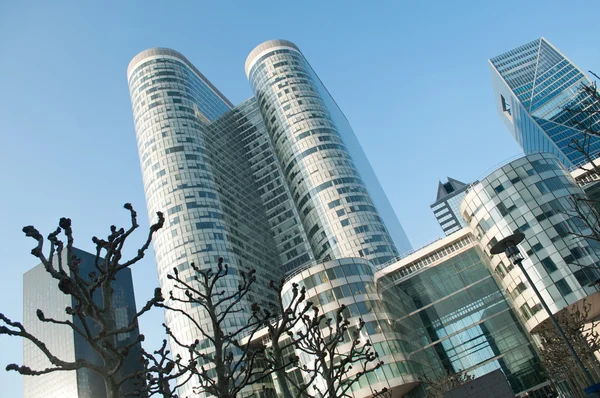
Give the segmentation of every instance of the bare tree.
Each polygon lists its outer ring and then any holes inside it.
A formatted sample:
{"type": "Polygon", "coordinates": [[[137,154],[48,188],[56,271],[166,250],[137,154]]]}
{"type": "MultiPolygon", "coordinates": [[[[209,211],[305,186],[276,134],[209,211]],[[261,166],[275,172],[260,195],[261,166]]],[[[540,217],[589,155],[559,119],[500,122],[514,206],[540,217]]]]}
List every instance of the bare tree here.
{"type": "MultiPolygon", "coordinates": [[[[247,296],[257,286],[254,271],[247,273],[240,272],[237,279],[230,273],[230,269],[220,258],[216,270],[202,270],[191,264],[195,274],[193,278],[183,278],[175,268],[169,278],[176,282],[174,291],[169,293],[169,302],[159,304],[169,311],[179,312],[193,324],[198,334],[198,339],[190,343],[183,342],[168,328],[167,333],[175,344],[183,348],[188,355],[185,359],[177,358],[168,370],[178,369],[191,383],[198,383],[194,390],[223,398],[233,398],[271,380],[275,376],[277,394],[286,398],[319,396],[331,398],[347,396],[352,386],[363,376],[378,369],[382,365],[368,340],[362,343],[358,338],[364,326],[362,319],[354,328],[345,316],[346,306],[341,307],[333,319],[327,318],[310,302],[306,300],[306,290],[294,283],[291,290],[292,294],[285,304],[281,294],[284,282],[271,282],[269,287],[278,296],[278,301],[261,309],[255,302],[246,313],[242,305],[247,296]],[[209,320],[208,326],[201,324],[185,310],[186,305],[200,306],[209,320]],[[242,315],[243,322],[234,327],[225,328],[224,321],[235,315],[242,315]],[[301,352],[316,359],[311,365],[300,366],[298,356],[301,352]],[[235,291],[222,288],[232,279],[240,282],[235,291]],[[291,370],[300,371],[300,382],[287,374],[291,370]]],[[[160,384],[160,377],[166,378],[165,364],[161,364],[156,378],[149,384],[160,384]]],[[[376,396],[384,396],[389,390],[376,391],[376,396]]]]}
{"type": "Polygon", "coordinates": [[[151,226],[146,241],[133,258],[126,261],[123,257],[123,250],[127,239],[138,227],[137,216],[131,204],[125,204],[125,208],[130,212],[131,225],[127,230],[111,226],[107,240],[95,238],[92,239],[96,246],[95,271],[87,275],[82,275],[79,268],[80,261],[74,253],[74,240],[71,219],[61,218],[57,229],[48,235],[49,249],[48,255],[44,254],[44,239],[40,232],[32,226],[23,227],[24,234],[37,242],[31,253],[43,264],[47,273],[57,281],[59,289],[65,294],[71,296],[76,305],[65,309],[67,317],[63,320],[46,317],[39,308],[36,313],[40,321],[70,328],[75,333],[83,337],[101,359],[98,363],[83,359],[68,361],[57,357],[44,342],[27,331],[21,323],[13,321],[1,313],[0,319],[6,326],[0,326],[0,334],[20,337],[29,341],[38,348],[52,365],[45,369],[32,369],[25,365],[10,364],[5,369],[16,371],[25,376],[36,376],[61,371],[71,371],[79,369],[88,369],[100,375],[104,381],[108,398],[121,398],[123,384],[139,376],[137,373],[129,374],[121,374],[122,367],[132,348],[140,344],[144,337],[140,334],[136,340],[124,345],[117,344],[118,338],[137,329],[139,317],[163,300],[160,289],[156,289],[154,295],[132,318],[127,326],[118,327],[113,309],[113,284],[119,273],[141,260],[149,247],[154,234],[163,226],[164,220],[162,213],[157,213],[158,221],[151,226]],[[63,233],[66,243],[58,237],[63,233]]]}
{"type": "MultiPolygon", "coordinates": [[[[570,116],[570,126],[580,131],[580,135],[571,139],[570,147],[584,156],[586,162],[579,167],[583,172],[582,180],[593,181],[600,179],[600,153],[593,153],[592,146],[600,137],[600,95],[598,91],[596,81],[589,84],[582,84],[572,103],[568,104],[564,109],[570,116]]],[[[600,242],[600,201],[591,198],[586,195],[574,195],[571,197],[572,209],[567,213],[577,225],[568,227],[573,236],[600,242]]],[[[597,266],[582,266],[584,267],[597,268],[597,266]]],[[[593,76],[599,78],[596,74],[590,71],[593,76]]],[[[583,265],[573,262],[577,265],[583,265]]]]}
{"type": "Polygon", "coordinates": [[[151,353],[142,349],[141,353],[142,357],[143,369],[137,373],[135,385],[138,387],[127,395],[131,397],[146,397],[159,396],[165,398],[178,398],[177,389],[191,380],[194,375],[197,362],[193,360],[184,361],[179,355],[173,360],[165,338],[160,348],[151,353]]]}
{"type": "MultiPolygon", "coordinates": [[[[588,370],[598,379],[600,375],[600,365],[594,353],[600,349],[600,335],[598,331],[599,321],[593,321],[588,318],[592,306],[584,300],[582,304],[574,308],[567,308],[555,315],[578,355],[588,370]]],[[[581,396],[583,390],[588,384],[586,379],[578,367],[564,342],[552,325],[546,323],[541,326],[538,333],[541,342],[540,353],[542,363],[552,380],[556,384],[562,381],[566,382],[576,396],[581,396]]]]}
{"type": "MultiPolygon", "coordinates": [[[[312,386],[318,396],[329,398],[348,397],[352,387],[362,377],[380,368],[384,364],[378,358],[378,354],[373,350],[369,339],[363,342],[358,338],[365,324],[361,318],[356,326],[351,326],[347,316],[348,310],[344,304],[339,309],[335,311],[334,318],[328,318],[326,314],[319,314],[318,307],[312,307],[312,313],[302,315],[302,327],[295,334],[295,347],[298,352],[303,353],[314,360],[311,365],[303,364],[302,369],[308,380],[307,384],[312,386]]],[[[387,388],[375,394],[380,395],[387,393],[387,388]]]]}
{"type": "Polygon", "coordinates": [[[461,370],[457,372],[449,371],[445,374],[439,377],[432,379],[426,376],[422,377],[421,379],[427,386],[427,398],[442,398],[446,392],[450,391],[456,388],[466,384],[475,379],[475,377],[466,373],[461,370]]]}
{"type": "Polygon", "coordinates": [[[175,267],[168,278],[175,282],[175,291],[169,292],[169,302],[159,304],[166,309],[181,314],[194,326],[199,338],[190,343],[184,342],[167,327],[166,330],[172,342],[188,351],[189,357],[184,359],[178,358],[181,369],[187,368],[192,374],[193,380],[198,385],[194,387],[196,393],[206,393],[221,398],[234,398],[245,389],[257,383],[264,382],[276,369],[269,364],[263,361],[265,348],[261,342],[255,341],[254,336],[264,324],[257,314],[259,307],[255,302],[248,308],[244,308],[248,295],[252,290],[256,282],[255,271],[231,273],[228,265],[223,263],[223,259],[219,258],[216,270],[203,270],[191,263],[194,274],[192,280],[182,278],[175,267]],[[209,320],[207,325],[202,324],[184,308],[191,305],[200,307],[209,320]],[[227,288],[231,281],[239,283],[236,289],[227,288]],[[226,326],[235,316],[236,320],[232,325],[226,326]],[[243,344],[241,340],[245,335],[247,343],[243,344]]]}
{"type": "Polygon", "coordinates": [[[277,285],[274,281],[270,281],[270,288],[275,294],[277,298],[277,303],[256,313],[267,331],[268,344],[265,350],[264,360],[275,370],[277,389],[280,395],[287,397],[299,397],[304,395],[309,383],[298,383],[296,379],[289,377],[287,370],[297,365],[299,359],[294,349],[298,343],[297,337],[294,336],[293,331],[312,307],[312,303],[306,300],[306,289],[294,283],[291,290],[292,294],[287,304],[284,303],[282,292],[285,281],[281,280],[277,285]]]}

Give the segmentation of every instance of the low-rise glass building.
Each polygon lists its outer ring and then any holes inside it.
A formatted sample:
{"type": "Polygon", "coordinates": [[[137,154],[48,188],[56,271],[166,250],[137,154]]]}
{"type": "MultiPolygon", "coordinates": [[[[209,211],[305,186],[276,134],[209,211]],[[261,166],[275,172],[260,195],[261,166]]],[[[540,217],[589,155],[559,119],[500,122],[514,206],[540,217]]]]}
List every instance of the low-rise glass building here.
{"type": "MultiPolygon", "coordinates": [[[[470,188],[461,204],[461,212],[477,240],[488,256],[490,248],[498,241],[518,230],[525,235],[525,240],[518,246],[525,257],[523,266],[552,312],[556,313],[566,307],[579,301],[596,292],[596,288],[588,286],[600,276],[596,268],[600,263],[600,247],[599,242],[583,237],[588,232],[585,225],[573,212],[573,196],[583,197],[584,193],[555,155],[548,153],[539,153],[520,158],[498,169],[470,188]]],[[[529,331],[534,331],[548,316],[518,267],[513,267],[509,260],[502,254],[491,258],[490,265],[500,279],[503,286],[529,331]]],[[[590,210],[587,216],[594,217],[590,210]]]]}
{"type": "MultiPolygon", "coordinates": [[[[366,259],[348,258],[313,264],[298,271],[289,277],[283,289],[283,299],[286,304],[291,300],[293,284],[306,287],[307,300],[313,302],[331,319],[343,304],[347,307],[347,315],[351,325],[357,324],[360,318],[366,322],[361,338],[370,340],[384,363],[382,368],[362,379],[353,387],[353,397],[368,397],[385,387],[392,389],[394,396],[426,397],[427,391],[423,378],[435,379],[449,372],[464,372],[477,378],[498,369],[502,371],[516,395],[534,397],[546,397],[549,387],[532,341],[490,270],[489,260],[468,228],[464,228],[417,251],[394,263],[374,269],[366,259]]],[[[310,366],[314,360],[299,352],[300,364],[310,366]]]]}
{"type": "MultiPolygon", "coordinates": [[[[365,323],[361,336],[362,344],[368,339],[384,364],[379,369],[361,378],[353,386],[351,394],[357,398],[371,396],[375,390],[379,391],[386,387],[393,391],[394,396],[403,396],[420,384],[419,377],[423,374],[422,367],[430,360],[423,354],[409,355],[417,351],[420,345],[413,327],[400,327],[395,321],[401,314],[401,310],[387,305],[381,294],[375,278],[374,268],[367,260],[358,258],[345,258],[317,264],[300,271],[288,279],[283,289],[283,302],[288,305],[292,294],[292,288],[295,283],[306,288],[306,300],[312,302],[331,318],[335,318],[336,313],[343,304],[347,307],[345,314],[352,328],[362,319],[365,323]]],[[[311,367],[315,359],[299,351],[300,364],[311,367]]],[[[353,342],[349,341],[339,347],[339,352],[345,352],[353,342]]],[[[322,381],[316,380],[317,386],[322,381]]],[[[361,367],[355,366],[357,372],[361,367]]]]}
{"type": "Polygon", "coordinates": [[[546,383],[539,360],[531,341],[489,270],[489,262],[468,229],[463,229],[421,249],[401,260],[378,271],[377,280],[381,287],[384,301],[389,307],[401,303],[405,315],[395,319],[395,325],[422,325],[417,331],[421,346],[409,354],[408,358],[430,350],[439,358],[439,363],[429,362],[423,368],[423,374],[429,378],[434,379],[447,372],[465,372],[477,378],[499,368],[503,372],[515,393],[544,389],[546,383]]]}

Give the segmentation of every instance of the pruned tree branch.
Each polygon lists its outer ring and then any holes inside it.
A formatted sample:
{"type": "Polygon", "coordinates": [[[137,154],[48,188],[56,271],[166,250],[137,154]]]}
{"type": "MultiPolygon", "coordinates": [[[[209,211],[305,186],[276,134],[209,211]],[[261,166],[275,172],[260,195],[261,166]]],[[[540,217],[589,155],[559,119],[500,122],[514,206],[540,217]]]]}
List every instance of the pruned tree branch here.
{"type": "MultiPolygon", "coordinates": [[[[107,239],[92,238],[96,248],[94,263],[95,271],[85,275],[80,269],[80,260],[76,254],[74,246],[75,242],[71,220],[67,218],[60,218],[58,228],[49,234],[47,238],[49,245],[48,255],[44,255],[44,237],[34,226],[27,226],[22,229],[25,234],[37,243],[30,253],[42,263],[47,273],[56,281],[61,292],[71,297],[75,305],[64,308],[67,318],[63,320],[47,317],[39,308],[36,313],[40,321],[71,329],[85,339],[101,360],[93,363],[84,359],[78,359],[72,362],[61,360],[37,337],[28,332],[22,324],[12,321],[1,313],[0,320],[4,325],[0,327],[0,334],[21,337],[31,342],[40,350],[53,366],[49,368],[34,370],[25,365],[21,366],[14,364],[7,366],[7,370],[13,370],[28,376],[40,375],[58,371],[66,371],[84,368],[91,369],[104,379],[108,398],[116,398],[122,396],[122,384],[135,376],[122,373],[124,360],[130,355],[132,347],[139,347],[145,336],[139,335],[134,338],[128,338],[129,334],[137,329],[139,317],[164,300],[159,288],[155,290],[155,294],[128,322],[126,326],[117,326],[114,308],[114,283],[119,272],[135,264],[145,256],[154,235],[164,224],[163,213],[157,213],[158,221],[150,227],[147,239],[135,256],[128,260],[123,261],[123,250],[128,237],[138,228],[137,215],[130,203],[123,206],[130,212],[131,224],[127,230],[111,226],[107,239]]],[[[143,369],[138,373],[145,374],[143,369]]]]}

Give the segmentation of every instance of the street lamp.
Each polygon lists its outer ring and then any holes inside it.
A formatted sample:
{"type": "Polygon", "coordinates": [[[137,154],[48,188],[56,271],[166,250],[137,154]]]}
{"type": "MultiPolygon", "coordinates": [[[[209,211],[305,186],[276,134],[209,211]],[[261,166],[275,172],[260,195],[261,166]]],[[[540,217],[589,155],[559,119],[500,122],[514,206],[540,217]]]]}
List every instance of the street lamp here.
{"type": "Polygon", "coordinates": [[[506,255],[513,265],[518,266],[528,283],[535,293],[538,299],[547,313],[551,321],[568,348],[576,362],[585,376],[590,386],[593,386],[595,383],[591,374],[580,359],[571,343],[567,337],[551,311],[542,297],[539,291],[524,268],[522,264],[524,257],[521,253],[517,245],[524,240],[525,236],[522,232],[516,232],[498,242],[489,250],[492,255],[503,253],[506,255]]]}

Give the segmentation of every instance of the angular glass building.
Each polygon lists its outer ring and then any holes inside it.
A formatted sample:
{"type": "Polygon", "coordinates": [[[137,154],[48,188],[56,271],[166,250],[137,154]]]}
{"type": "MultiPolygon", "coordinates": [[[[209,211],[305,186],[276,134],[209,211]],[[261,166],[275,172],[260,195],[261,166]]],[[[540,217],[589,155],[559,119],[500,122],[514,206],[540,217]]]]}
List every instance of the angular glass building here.
{"type": "MultiPolygon", "coordinates": [[[[158,210],[166,214],[166,226],[157,233],[154,245],[160,286],[166,292],[174,287],[167,276],[175,266],[184,278],[192,275],[191,262],[205,269],[215,265],[218,257],[223,257],[233,271],[256,269],[259,287],[316,263],[352,257],[361,259],[375,266],[394,261],[411,246],[347,120],[296,45],[283,39],[262,43],[249,54],[245,70],[255,95],[236,107],[196,68],[182,54],[170,49],[156,48],[143,51],[130,62],[127,73],[148,211],[151,219],[158,210]]],[[[193,325],[184,316],[172,311],[166,313],[166,323],[184,344],[198,339],[193,325]]],[[[275,298],[265,289],[249,296],[245,306],[257,302],[266,304],[275,298]]],[[[231,318],[230,327],[234,329],[245,322],[246,313],[241,312],[231,318]]],[[[203,323],[203,314],[198,307],[184,309],[203,323]]],[[[183,396],[192,394],[187,385],[179,391],[183,396]]],[[[237,289],[234,284],[223,289],[237,289]]]]}
{"type": "MultiPolygon", "coordinates": [[[[62,360],[71,361],[82,359],[100,364],[101,359],[87,341],[80,335],[68,327],[40,321],[35,313],[40,308],[47,318],[73,321],[78,328],[83,328],[79,319],[65,313],[65,308],[77,306],[72,296],[66,295],[59,290],[57,281],[46,272],[43,264],[39,264],[24,274],[23,297],[24,325],[28,332],[40,339],[56,357],[62,360]]],[[[106,398],[106,392],[103,379],[93,371],[88,369],[79,369],[75,371],[64,371],[54,372],[39,376],[24,376],[23,386],[24,398],[106,398]]],[[[136,313],[136,309],[131,271],[127,268],[119,272],[118,277],[113,283],[114,295],[112,308],[118,327],[128,326],[136,313]]],[[[31,342],[24,340],[23,357],[24,365],[36,370],[52,367],[45,355],[31,342]]],[[[143,369],[140,362],[141,355],[140,344],[130,347],[128,357],[120,371],[123,376],[143,369]]],[[[95,271],[95,255],[74,248],[74,253],[80,261],[79,268],[82,276],[95,271]]],[[[120,334],[117,343],[118,348],[130,344],[138,338],[139,333],[137,329],[127,334],[120,334]]],[[[126,393],[135,391],[135,386],[131,383],[126,383],[123,392],[126,393]]],[[[101,295],[96,298],[101,301],[101,295]]]]}
{"type": "MultiPolygon", "coordinates": [[[[525,153],[548,152],[555,154],[566,167],[587,163],[584,155],[571,147],[572,139],[579,140],[583,138],[581,125],[596,129],[600,124],[600,115],[583,112],[569,112],[566,108],[585,110],[590,106],[590,95],[583,93],[580,89],[583,84],[587,85],[591,83],[585,74],[543,37],[488,60],[491,70],[493,87],[498,113],[525,153]]],[[[600,138],[591,137],[588,153],[595,154],[600,150],[600,138]]]]}

